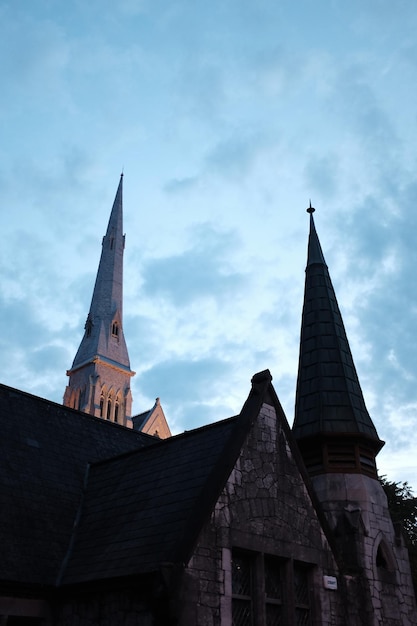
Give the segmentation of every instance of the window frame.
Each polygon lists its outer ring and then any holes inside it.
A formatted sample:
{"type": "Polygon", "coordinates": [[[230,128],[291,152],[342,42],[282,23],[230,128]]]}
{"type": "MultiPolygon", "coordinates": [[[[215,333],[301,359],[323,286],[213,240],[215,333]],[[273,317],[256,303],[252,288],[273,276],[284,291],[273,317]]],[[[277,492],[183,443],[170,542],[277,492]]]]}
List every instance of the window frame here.
{"type": "Polygon", "coordinates": [[[280,607],[281,614],[279,623],[283,626],[298,626],[297,611],[308,612],[307,621],[302,622],[303,626],[312,626],[314,622],[314,597],[312,593],[312,580],[315,564],[303,562],[296,559],[283,557],[273,554],[240,549],[236,547],[230,550],[230,563],[232,575],[231,598],[231,606],[232,626],[268,626],[267,612],[269,607],[280,607]],[[251,572],[251,596],[237,594],[233,589],[233,561],[234,557],[247,559],[250,564],[251,572]],[[281,589],[279,598],[268,594],[267,568],[271,565],[279,570],[280,583],[281,589]],[[233,603],[244,602],[250,602],[251,610],[250,622],[235,622],[233,603]],[[295,588],[297,571],[301,572],[306,575],[306,584],[307,602],[300,602],[295,588]]]}

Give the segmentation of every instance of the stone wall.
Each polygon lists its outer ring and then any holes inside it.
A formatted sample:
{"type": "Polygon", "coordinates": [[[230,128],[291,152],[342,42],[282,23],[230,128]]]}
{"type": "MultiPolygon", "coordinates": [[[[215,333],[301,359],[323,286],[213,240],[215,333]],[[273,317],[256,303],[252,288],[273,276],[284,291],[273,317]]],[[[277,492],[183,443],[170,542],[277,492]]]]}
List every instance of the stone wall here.
{"type": "MultiPolygon", "coordinates": [[[[196,623],[200,626],[230,626],[232,613],[232,552],[237,549],[242,550],[253,557],[255,563],[262,563],[265,556],[279,557],[286,571],[290,573],[294,564],[305,564],[309,571],[312,624],[316,626],[340,626],[344,624],[343,609],[339,591],[324,588],[323,575],[339,577],[336,564],[303,480],[286,439],[285,432],[272,406],[264,404],[243,448],[240,456],[216,505],[215,510],[200,536],[196,550],[187,568],[187,579],[189,604],[196,606],[196,623]]],[[[265,597],[261,589],[254,588],[253,606],[258,606],[255,624],[266,624],[258,603],[265,597]]],[[[286,624],[293,624],[293,615],[289,606],[286,624]]],[[[181,626],[192,623],[183,615],[180,621],[181,626]]]]}
{"type": "Polygon", "coordinates": [[[316,492],[335,534],[347,573],[346,580],[346,592],[350,600],[351,611],[358,610],[358,623],[371,626],[377,625],[392,626],[409,626],[417,624],[417,617],[407,549],[401,536],[395,532],[388,509],[386,496],[378,480],[359,474],[339,474],[318,475],[312,479],[316,492]]]}

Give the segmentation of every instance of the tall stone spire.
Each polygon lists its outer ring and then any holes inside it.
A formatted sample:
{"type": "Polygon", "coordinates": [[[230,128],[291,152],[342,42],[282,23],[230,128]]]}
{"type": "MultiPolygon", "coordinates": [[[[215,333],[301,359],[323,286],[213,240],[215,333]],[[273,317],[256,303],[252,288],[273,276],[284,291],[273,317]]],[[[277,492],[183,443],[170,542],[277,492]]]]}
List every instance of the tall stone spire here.
{"type": "Polygon", "coordinates": [[[378,435],[366,407],[337,300],[315,227],[313,216],[314,208],[309,204],[310,226],[304,300],[301,329],[299,367],[296,396],[295,418],[293,432],[305,457],[306,464],[310,472],[341,471],[363,472],[376,478],[375,456],[383,444],[378,435]]]}
{"type": "Polygon", "coordinates": [[[131,402],[130,379],[135,373],[131,370],[123,329],[123,259],[125,240],[123,232],[123,173],[120,180],[110,217],[106,233],[103,239],[101,256],[89,312],[85,326],[85,331],[71,368],[67,373],[69,380],[64,397],[64,404],[106,419],[130,426],[131,402]]]}

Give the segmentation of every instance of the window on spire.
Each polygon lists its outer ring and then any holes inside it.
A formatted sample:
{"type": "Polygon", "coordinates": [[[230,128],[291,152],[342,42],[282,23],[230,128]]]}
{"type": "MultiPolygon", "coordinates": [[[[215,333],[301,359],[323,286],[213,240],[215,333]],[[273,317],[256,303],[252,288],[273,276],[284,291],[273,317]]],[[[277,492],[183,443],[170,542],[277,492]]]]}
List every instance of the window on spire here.
{"type": "Polygon", "coordinates": [[[112,336],[116,338],[120,337],[119,336],[119,326],[117,321],[113,321],[112,326],[112,336]]]}
{"type": "Polygon", "coordinates": [[[89,337],[91,334],[93,324],[92,319],[90,314],[89,312],[85,325],[86,336],[89,337]]]}

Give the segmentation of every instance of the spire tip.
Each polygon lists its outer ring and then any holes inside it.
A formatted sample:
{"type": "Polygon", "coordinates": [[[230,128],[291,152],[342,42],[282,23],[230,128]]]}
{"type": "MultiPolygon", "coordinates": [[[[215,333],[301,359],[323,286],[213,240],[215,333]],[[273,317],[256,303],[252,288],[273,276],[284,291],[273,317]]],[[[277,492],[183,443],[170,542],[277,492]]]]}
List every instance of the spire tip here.
{"type": "Polygon", "coordinates": [[[307,212],[311,214],[315,212],[315,208],[311,206],[311,199],[309,205],[309,206],[306,210],[307,212]]]}

